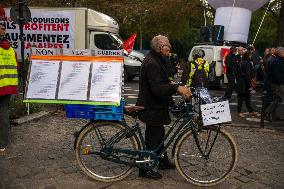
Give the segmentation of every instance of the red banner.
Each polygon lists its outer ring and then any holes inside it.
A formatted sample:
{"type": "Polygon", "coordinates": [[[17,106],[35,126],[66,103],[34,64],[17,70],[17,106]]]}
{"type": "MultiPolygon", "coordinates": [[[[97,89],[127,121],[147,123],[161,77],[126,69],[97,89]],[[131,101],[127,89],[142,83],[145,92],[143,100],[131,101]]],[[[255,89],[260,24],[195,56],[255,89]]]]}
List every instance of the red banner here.
{"type": "Polygon", "coordinates": [[[135,40],[137,35],[137,33],[136,33],[132,35],[128,38],[128,39],[123,42],[123,48],[130,54],[133,49],[135,40]]]}
{"type": "Polygon", "coordinates": [[[5,12],[4,8],[0,3],[0,21],[2,21],[6,16],[5,17],[5,12]]]}

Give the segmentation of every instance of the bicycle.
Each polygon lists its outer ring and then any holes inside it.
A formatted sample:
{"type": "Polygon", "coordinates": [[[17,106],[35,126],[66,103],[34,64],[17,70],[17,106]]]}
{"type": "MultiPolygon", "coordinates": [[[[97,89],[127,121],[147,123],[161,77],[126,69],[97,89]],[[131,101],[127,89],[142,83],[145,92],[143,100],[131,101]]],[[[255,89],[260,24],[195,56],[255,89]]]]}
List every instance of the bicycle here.
{"type": "Polygon", "coordinates": [[[221,129],[221,124],[213,126],[202,126],[198,119],[200,115],[193,110],[194,106],[189,102],[184,101],[179,110],[171,110],[174,111],[179,111],[176,121],[171,125],[160,145],[153,151],[146,150],[145,141],[136,115],[144,108],[139,106],[125,107],[126,111],[134,116],[135,122],[133,126],[129,127],[125,120],[121,121],[96,121],[92,120],[81,129],[76,135],[74,146],[78,163],[83,172],[90,177],[98,181],[107,182],[112,182],[121,180],[128,176],[133,170],[136,167],[150,170],[154,168],[158,165],[158,159],[164,154],[171,144],[173,144],[172,152],[176,168],[182,177],[189,182],[195,185],[204,186],[210,186],[215,185],[225,180],[234,169],[238,158],[237,147],[235,142],[229,133],[221,129]],[[162,152],[156,155],[155,151],[165,142],[162,152]]]}

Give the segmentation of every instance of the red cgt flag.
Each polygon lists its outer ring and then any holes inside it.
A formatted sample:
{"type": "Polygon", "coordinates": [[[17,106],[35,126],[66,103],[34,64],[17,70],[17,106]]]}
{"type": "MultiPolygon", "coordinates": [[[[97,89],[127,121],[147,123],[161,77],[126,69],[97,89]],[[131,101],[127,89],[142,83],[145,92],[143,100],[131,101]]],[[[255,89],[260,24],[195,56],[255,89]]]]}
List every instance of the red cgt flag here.
{"type": "Polygon", "coordinates": [[[133,49],[134,44],[136,36],[137,36],[137,33],[136,33],[132,35],[128,38],[128,39],[123,42],[123,48],[130,54],[133,49]]]}
{"type": "Polygon", "coordinates": [[[5,12],[4,8],[0,3],[0,21],[4,21],[4,19],[6,16],[5,17],[5,12]]]}

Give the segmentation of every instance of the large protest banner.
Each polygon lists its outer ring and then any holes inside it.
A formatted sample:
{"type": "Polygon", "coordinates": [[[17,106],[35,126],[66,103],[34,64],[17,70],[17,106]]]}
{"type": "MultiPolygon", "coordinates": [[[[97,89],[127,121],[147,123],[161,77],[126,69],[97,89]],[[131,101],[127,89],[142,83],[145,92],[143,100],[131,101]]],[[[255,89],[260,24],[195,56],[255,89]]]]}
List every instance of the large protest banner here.
{"type": "MultiPolygon", "coordinates": [[[[28,23],[24,25],[23,30],[24,28],[25,52],[25,57],[29,52],[29,47],[42,48],[74,48],[74,32],[75,28],[74,13],[63,11],[52,11],[46,12],[35,10],[31,10],[31,18],[28,23]]],[[[10,16],[10,8],[5,8],[6,17],[4,19],[4,23],[6,27],[6,38],[10,41],[12,46],[16,51],[19,58],[20,52],[20,45],[19,26],[13,22],[10,16]]]]}

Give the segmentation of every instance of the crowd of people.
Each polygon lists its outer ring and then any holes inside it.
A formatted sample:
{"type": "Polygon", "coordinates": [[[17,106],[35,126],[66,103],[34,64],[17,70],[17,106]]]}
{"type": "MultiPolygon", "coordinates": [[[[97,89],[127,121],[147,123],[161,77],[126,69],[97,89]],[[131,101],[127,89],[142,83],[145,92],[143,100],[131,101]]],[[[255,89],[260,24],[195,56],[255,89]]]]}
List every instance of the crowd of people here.
{"type": "MultiPolygon", "coordinates": [[[[181,79],[182,85],[178,84],[173,80],[173,76],[177,73],[177,62],[170,55],[171,46],[166,36],[158,35],[153,38],[151,44],[152,50],[145,58],[141,67],[139,82],[139,92],[136,105],[145,107],[140,114],[139,119],[146,124],[145,138],[146,148],[150,150],[156,149],[162,141],[165,135],[164,125],[170,123],[170,118],[168,110],[171,105],[173,94],[178,93],[185,97],[191,96],[191,92],[189,87],[208,87],[208,77],[210,70],[210,66],[208,61],[204,59],[206,53],[201,49],[195,49],[192,54],[192,60],[186,62],[181,79]]],[[[257,56],[254,46],[250,46],[245,49],[244,47],[236,47],[232,46],[229,53],[225,59],[225,63],[227,70],[226,74],[228,81],[227,87],[221,100],[230,100],[234,89],[237,93],[238,101],[237,111],[239,117],[246,117],[242,111],[242,104],[245,102],[247,109],[252,116],[257,116],[257,114],[251,105],[251,93],[255,92],[257,85],[257,79],[262,85],[267,94],[272,93],[272,101],[265,111],[267,119],[280,119],[276,114],[277,107],[283,99],[284,69],[284,47],[266,49],[264,58],[257,56]]],[[[152,170],[147,170],[139,169],[139,176],[154,179],[161,179],[162,175],[152,170]]],[[[170,163],[165,152],[164,157],[159,159],[159,164],[158,169],[171,169],[175,166],[170,163]]],[[[160,145],[160,149],[155,153],[159,154],[159,152],[164,147],[160,145]]]]}
{"type": "Polygon", "coordinates": [[[226,77],[227,75],[228,83],[225,93],[223,97],[224,100],[230,100],[232,95],[233,90],[236,90],[238,99],[238,106],[237,110],[240,117],[246,117],[242,112],[242,105],[244,100],[248,111],[255,117],[256,113],[251,105],[251,93],[254,93],[257,85],[263,88],[264,93],[266,94],[265,99],[266,103],[264,104],[269,104],[265,111],[265,119],[270,121],[275,120],[279,120],[280,118],[276,111],[279,104],[283,99],[283,90],[284,78],[283,74],[284,68],[283,55],[284,51],[283,47],[273,48],[269,49],[269,48],[266,49],[263,58],[258,56],[253,46],[249,46],[244,53],[244,47],[231,47],[230,51],[225,59],[225,63],[227,70],[226,77]]]}
{"type": "MultiPolygon", "coordinates": [[[[265,104],[268,104],[265,110],[265,119],[271,121],[280,119],[280,117],[277,113],[277,108],[283,99],[283,84],[284,77],[283,72],[284,63],[283,61],[284,57],[283,53],[284,53],[283,47],[265,49],[264,56],[260,57],[253,46],[244,47],[240,46],[238,47],[232,46],[228,54],[225,56],[224,63],[226,67],[226,77],[228,81],[224,94],[221,99],[224,100],[234,101],[231,94],[235,91],[237,94],[237,115],[241,117],[246,117],[242,110],[242,106],[244,102],[250,115],[254,117],[259,115],[251,105],[251,94],[255,93],[257,87],[262,89],[265,95],[265,104]]],[[[208,61],[204,60],[205,52],[201,49],[194,49],[192,53],[192,61],[186,61],[182,68],[183,70],[181,79],[181,83],[189,87],[208,87],[208,77],[210,70],[210,66],[208,61]]]]}

